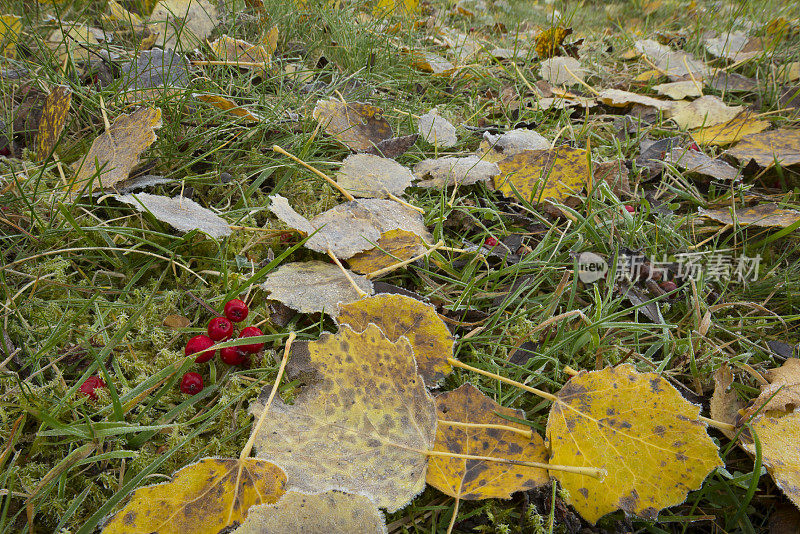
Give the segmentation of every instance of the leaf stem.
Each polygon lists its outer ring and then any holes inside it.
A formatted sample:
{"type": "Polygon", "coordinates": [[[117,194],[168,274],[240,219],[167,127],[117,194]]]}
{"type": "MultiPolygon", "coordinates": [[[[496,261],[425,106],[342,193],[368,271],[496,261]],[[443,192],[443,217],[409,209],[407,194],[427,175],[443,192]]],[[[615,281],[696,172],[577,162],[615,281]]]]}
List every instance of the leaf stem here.
{"type": "Polygon", "coordinates": [[[702,416],[698,416],[698,419],[703,422],[710,426],[714,427],[721,430],[733,431],[734,432],[737,430],[735,425],[716,420],[702,416]]]}
{"type": "Polygon", "coordinates": [[[272,150],[288,157],[325,180],[332,186],[338,190],[348,201],[352,201],[356,198],[345,190],[341,185],[324,173],[293,155],[278,145],[273,145],[272,150]]]}
{"type": "Polygon", "coordinates": [[[340,269],[351,285],[359,296],[360,299],[369,295],[366,292],[358,286],[350,275],[348,271],[343,266],[339,260],[331,250],[327,248],[327,253],[329,256],[340,269]]]}
{"type": "Polygon", "coordinates": [[[471,423],[449,420],[439,419],[437,423],[441,424],[467,428],[478,428],[495,429],[513,432],[530,439],[532,438],[533,432],[528,429],[522,429],[510,426],[498,424],[480,423],[471,423]]]}
{"type": "Polygon", "coordinates": [[[557,402],[557,397],[545,391],[534,388],[513,380],[494,373],[477,368],[461,362],[451,357],[447,357],[447,361],[453,366],[469,370],[477,373],[503,382],[534,394],[542,398],[553,402],[557,402]]]}

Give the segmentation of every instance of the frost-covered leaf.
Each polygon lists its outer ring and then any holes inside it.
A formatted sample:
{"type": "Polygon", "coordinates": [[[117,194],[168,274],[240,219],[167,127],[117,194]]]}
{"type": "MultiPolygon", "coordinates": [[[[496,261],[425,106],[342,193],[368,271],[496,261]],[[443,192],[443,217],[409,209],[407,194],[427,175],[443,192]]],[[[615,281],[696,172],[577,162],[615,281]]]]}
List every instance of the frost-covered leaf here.
{"type": "Polygon", "coordinates": [[[698,208],[698,214],[726,225],[733,225],[735,220],[740,226],[751,225],[762,227],[779,227],[784,228],[791,225],[800,220],[800,212],[795,210],[779,208],[776,203],[764,203],[749,207],[739,207],[734,211],[728,207],[713,209],[698,208]]]}
{"type": "Polygon", "coordinates": [[[421,116],[418,121],[418,132],[427,142],[436,146],[448,148],[454,146],[457,142],[456,129],[449,121],[439,115],[437,110],[434,109],[429,112],[421,116]]]}
{"type": "Polygon", "coordinates": [[[485,161],[477,156],[468,156],[466,157],[446,157],[434,159],[426,159],[416,164],[413,170],[414,176],[418,179],[430,177],[430,179],[421,181],[415,184],[419,187],[431,187],[442,188],[455,185],[471,185],[481,181],[489,181],[501,172],[496,163],[485,161]]]}
{"type": "Polygon", "coordinates": [[[652,88],[660,95],[666,96],[674,100],[682,100],[688,97],[698,97],[702,96],[702,85],[698,82],[690,80],[688,81],[683,81],[671,82],[657,85],[652,88]]]}
{"type": "Polygon", "coordinates": [[[680,78],[691,75],[699,79],[703,79],[711,76],[712,70],[710,67],[687,52],[673,50],[669,47],[661,44],[656,41],[648,39],[636,41],[633,45],[637,51],[648,58],[657,68],[673,79],[680,78]]]}
{"type": "Polygon", "coordinates": [[[382,233],[380,238],[377,242],[376,247],[357,254],[347,260],[349,267],[354,271],[361,274],[368,274],[393,265],[399,262],[411,259],[423,253],[425,248],[420,237],[416,234],[403,230],[397,229],[382,233]]]}
{"type": "Polygon", "coordinates": [[[575,58],[558,56],[541,61],[540,74],[542,78],[552,85],[563,85],[570,86],[578,84],[585,79],[586,72],[582,67],[579,61],[575,58]]]}
{"type": "Polygon", "coordinates": [[[673,108],[669,110],[668,115],[677,125],[683,129],[691,129],[714,126],[721,124],[727,123],[735,118],[744,108],[741,106],[727,106],[722,100],[715,96],[707,95],[689,103],[685,102],[676,102],[673,108]]]}
{"type": "Polygon", "coordinates": [[[746,32],[730,32],[730,33],[709,37],[704,40],[705,48],[713,55],[727,59],[733,62],[738,62],[755,57],[763,53],[763,45],[761,39],[749,36],[746,32]]]}
{"type": "Polygon", "coordinates": [[[769,128],[770,122],[766,120],[756,119],[750,111],[744,111],[726,123],[698,129],[691,132],[693,138],[698,144],[715,146],[726,145],[737,142],[748,135],[757,133],[769,128]]]}
{"type": "Polygon", "coordinates": [[[192,200],[181,196],[177,196],[173,198],[145,193],[136,193],[124,195],[113,195],[116,200],[133,206],[140,211],[148,212],[158,219],[185,233],[197,229],[215,238],[223,237],[231,234],[231,230],[227,222],[210,210],[201,206],[192,200]]]}
{"type": "Polygon", "coordinates": [[[362,151],[370,149],[375,144],[392,137],[393,133],[391,126],[382,115],[381,109],[365,103],[357,102],[344,103],[338,100],[331,99],[318,101],[313,111],[313,118],[320,123],[327,133],[354,151],[362,151]]]}
{"type": "Polygon", "coordinates": [[[479,153],[484,161],[491,162],[496,162],[507,157],[515,155],[524,151],[535,150],[549,150],[551,147],[551,143],[539,133],[533,130],[525,129],[515,129],[501,134],[493,134],[489,132],[484,133],[480,146],[479,153]]]}
{"type": "Polygon", "coordinates": [[[159,34],[155,42],[165,49],[182,50],[187,51],[195,48],[209,36],[218,23],[218,13],[216,8],[210,0],[160,0],[149,17],[148,23],[153,31],[159,34]]]}
{"type": "Polygon", "coordinates": [[[409,169],[391,159],[369,154],[352,154],[345,159],[342,166],[337,173],[336,180],[343,188],[356,197],[385,198],[389,192],[394,195],[402,195],[405,189],[412,184],[414,177],[409,169]]]}
{"type": "Polygon", "coordinates": [[[780,129],[745,136],[734,147],[727,150],[727,154],[731,155],[742,161],[753,159],[762,167],[768,168],[777,164],[784,167],[800,163],[800,129],[780,129]]]}
{"type": "Polygon", "coordinates": [[[671,101],[661,100],[646,96],[626,91],[614,89],[606,89],[599,92],[597,99],[608,106],[615,107],[626,107],[637,104],[655,108],[662,111],[673,109],[675,107],[675,103],[671,101]]]}
{"type": "Polygon", "coordinates": [[[722,160],[707,156],[701,152],[684,148],[674,148],[666,153],[664,161],[685,170],[687,172],[701,174],[722,181],[735,181],[739,176],[738,170],[722,160]]]}

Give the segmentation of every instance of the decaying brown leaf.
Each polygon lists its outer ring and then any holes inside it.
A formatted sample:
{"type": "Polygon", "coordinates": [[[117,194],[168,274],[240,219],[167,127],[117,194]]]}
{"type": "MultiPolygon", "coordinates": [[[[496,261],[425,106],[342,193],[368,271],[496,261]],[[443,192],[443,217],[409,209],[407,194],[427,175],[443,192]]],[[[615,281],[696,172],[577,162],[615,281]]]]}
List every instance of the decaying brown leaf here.
{"type": "Polygon", "coordinates": [[[744,136],[738,144],[726,152],[740,160],[747,161],[753,159],[762,167],[771,167],[777,164],[784,167],[800,163],[800,129],[780,129],[744,136]]]}
{"type": "Polygon", "coordinates": [[[383,118],[381,109],[365,103],[357,102],[344,103],[338,100],[319,100],[313,112],[313,116],[324,128],[327,133],[354,151],[362,151],[372,148],[374,144],[392,137],[392,129],[389,123],[383,118]]]}
{"type": "Polygon", "coordinates": [[[445,324],[433,307],[418,300],[402,295],[380,294],[340,306],[340,312],[337,321],[340,325],[346,325],[357,331],[362,331],[370,324],[376,324],[392,342],[404,337],[410,342],[415,356],[419,374],[424,378],[427,385],[433,387],[453,370],[447,360],[447,356],[452,356],[454,348],[454,338],[445,324]]]}
{"type": "Polygon", "coordinates": [[[128,504],[113,516],[104,527],[103,534],[130,534],[134,532],[157,534],[215,534],[243,520],[251,506],[274,503],[284,494],[287,480],[285,473],[277,466],[265,460],[250,458],[242,460],[206,458],[178,470],[170,482],[140,488],[134,491],[128,504]],[[237,480],[239,469],[243,464],[243,476],[237,480]]]}
{"type": "MultiPolygon", "coordinates": [[[[345,326],[336,334],[323,334],[320,339],[303,345],[292,353],[290,365],[309,372],[309,383],[289,406],[276,397],[255,440],[255,449],[259,458],[268,458],[283,468],[294,487],[302,491],[340,490],[364,495],[390,512],[400,509],[424,489],[428,450],[433,447],[436,425],[435,403],[417,372],[412,349],[407,340],[390,341],[376,325],[370,325],[360,334],[345,326]]],[[[258,400],[251,404],[250,412],[258,419],[271,388],[265,388],[258,400]]]]}
{"type": "Polygon", "coordinates": [[[540,33],[536,38],[534,47],[538,57],[541,59],[546,59],[555,56],[558,51],[561,47],[565,38],[572,33],[572,29],[559,26],[554,26],[540,33]]]}
{"type": "Polygon", "coordinates": [[[131,171],[138,163],[140,154],[156,140],[155,129],[162,127],[160,108],[143,107],[129,115],[123,114],[116,118],[108,130],[96,138],[86,156],[74,164],[75,175],[68,189],[72,192],[82,191],[91,183],[91,190],[113,187],[117,183],[126,179],[131,171]]]}
{"type": "Polygon", "coordinates": [[[372,283],[366,278],[351,271],[349,280],[337,265],[318,261],[286,263],[268,275],[260,287],[269,292],[269,298],[280,302],[285,305],[302,313],[326,313],[335,318],[339,312],[337,305],[341,302],[346,303],[353,302],[363,297],[353,287],[351,280],[365,293],[369,296],[373,291],[372,283]]]}
{"type": "MultiPolygon", "coordinates": [[[[718,421],[734,425],[739,417],[739,410],[744,407],[744,403],[740,400],[731,386],[734,380],[734,376],[731,368],[724,364],[714,373],[714,391],[710,403],[710,413],[712,418],[718,421]]],[[[729,439],[733,439],[736,434],[735,430],[725,429],[720,429],[729,439]]]]}
{"type": "MultiPolygon", "coordinates": [[[[436,399],[439,422],[434,450],[460,454],[498,457],[510,460],[547,463],[547,450],[542,438],[537,432],[527,437],[513,431],[494,428],[468,428],[443,422],[448,421],[477,424],[502,425],[530,432],[530,428],[500,416],[524,419],[524,412],[504,407],[482,393],[474,385],[467,383],[454,390],[440,394],[436,399]]],[[[427,482],[448,495],[465,500],[478,500],[492,498],[510,498],[514,492],[523,491],[546,484],[549,479],[546,469],[511,464],[456,458],[433,457],[428,468],[427,482]]]]}
{"type": "Polygon", "coordinates": [[[289,491],[275,504],[250,507],[247,518],[233,534],[386,534],[384,516],[366,496],[335,491],[313,494],[289,491]]]}
{"type": "Polygon", "coordinates": [[[681,147],[677,147],[672,149],[665,154],[664,161],[674,165],[690,173],[696,173],[711,177],[721,181],[735,181],[739,176],[739,171],[721,159],[711,158],[698,151],[681,147]]]}
{"type": "MultiPolygon", "coordinates": [[[[794,210],[779,208],[777,204],[773,203],[765,203],[754,206],[743,208],[739,208],[735,210],[735,221],[740,225],[752,225],[762,227],[779,227],[784,228],[791,225],[800,220],[800,212],[794,210]]],[[[726,207],[727,208],[707,209],[700,208],[697,212],[701,215],[712,219],[723,224],[730,225],[734,225],[734,217],[730,208],[726,207]]]]}

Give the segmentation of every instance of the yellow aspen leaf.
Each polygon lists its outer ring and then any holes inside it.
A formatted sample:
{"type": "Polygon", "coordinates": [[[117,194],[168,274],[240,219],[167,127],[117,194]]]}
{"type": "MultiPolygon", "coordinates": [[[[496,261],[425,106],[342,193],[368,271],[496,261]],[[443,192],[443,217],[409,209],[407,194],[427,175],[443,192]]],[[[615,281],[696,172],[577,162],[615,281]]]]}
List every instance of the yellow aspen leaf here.
{"type": "Polygon", "coordinates": [[[728,123],[732,120],[743,110],[743,106],[727,106],[720,98],[710,95],[705,95],[691,102],[676,102],[672,109],[667,111],[667,115],[682,129],[691,129],[728,123]]]}
{"type": "Polygon", "coordinates": [[[800,220],[800,212],[795,210],[779,208],[776,203],[764,203],[749,207],[741,207],[733,211],[728,207],[709,209],[699,208],[698,213],[702,216],[707,217],[726,225],[738,224],[743,226],[750,225],[761,227],[779,227],[784,228],[791,225],[800,220]]]}
{"type": "MultiPolygon", "coordinates": [[[[731,387],[734,380],[734,375],[730,368],[725,363],[713,375],[715,387],[710,403],[710,414],[712,419],[733,425],[737,422],[739,415],[739,410],[744,407],[744,403],[737,397],[736,393],[731,387]]],[[[730,439],[734,439],[736,432],[729,429],[719,429],[730,439]]]]}
{"type": "Polygon", "coordinates": [[[689,491],[698,489],[708,474],[722,463],[716,446],[707,434],[706,425],[699,420],[699,407],[685,400],[673,386],[655,373],[639,373],[630,364],[592,372],[581,372],[567,383],[557,395],[548,419],[547,434],[551,449],[550,464],[589,466],[607,470],[608,474],[603,480],[557,471],[550,472],[569,492],[569,501],[584,519],[594,524],[607,513],[620,509],[630,514],[655,521],[660,510],[684,501],[689,491]]]}
{"type": "Polygon", "coordinates": [[[747,161],[753,159],[762,167],[768,168],[777,164],[785,167],[800,163],[800,129],[781,129],[749,135],[745,137],[735,146],[725,152],[740,160],[747,161]]]}
{"type": "MultiPolygon", "coordinates": [[[[379,506],[393,512],[403,507],[424,489],[428,450],[432,449],[436,427],[435,403],[417,372],[411,344],[404,338],[392,343],[376,325],[370,325],[360,334],[345,326],[336,334],[323,334],[320,339],[293,350],[287,371],[300,374],[308,373],[308,384],[289,406],[276,397],[254,441],[257,457],[266,458],[283,468],[296,490],[314,492],[337,490],[366,495],[379,506]]],[[[249,408],[257,420],[271,388],[267,387],[249,408]]]]}
{"type": "Polygon", "coordinates": [[[277,25],[273,25],[270,29],[266,31],[261,39],[261,45],[269,56],[273,56],[277,48],[278,39],[279,35],[279,29],[277,25]]]}
{"type": "Polygon", "coordinates": [[[667,96],[674,100],[682,100],[688,97],[699,97],[703,95],[701,91],[702,87],[701,82],[683,81],[671,82],[657,85],[652,88],[660,95],[667,96]]]}
{"type": "Polygon", "coordinates": [[[91,51],[95,50],[98,46],[99,42],[92,29],[80,23],[70,23],[56,29],[48,36],[46,45],[53,51],[56,60],[60,65],[68,58],[75,62],[88,60],[92,55],[91,51]]]}
{"type": "Polygon", "coordinates": [[[140,154],[156,140],[155,130],[162,125],[160,108],[143,107],[129,115],[123,114],[116,118],[108,130],[96,138],[86,156],[74,164],[75,175],[69,187],[71,192],[82,191],[91,181],[93,190],[110,187],[127,178],[132,169],[138,164],[140,154]]]}
{"type": "Polygon", "coordinates": [[[390,341],[397,342],[403,337],[410,342],[419,372],[429,387],[433,387],[453,370],[446,357],[452,357],[454,348],[454,338],[434,307],[411,297],[393,294],[380,294],[351,303],[341,305],[337,322],[357,331],[363,331],[371,324],[378,325],[390,341]]]}
{"type": "Polygon", "coordinates": [[[246,520],[233,534],[385,534],[386,530],[384,515],[366,496],[335,491],[313,494],[291,491],[285,494],[276,504],[251,507],[246,520]]]}
{"type": "MultiPolygon", "coordinates": [[[[335,317],[338,313],[337,303],[350,302],[360,299],[362,295],[357,292],[348,278],[337,265],[317,261],[285,263],[268,275],[261,287],[270,293],[269,298],[278,301],[291,308],[303,313],[316,313],[323,312],[335,317]]],[[[364,277],[353,273],[349,273],[351,279],[364,293],[372,294],[373,290],[371,282],[364,277]]]]}
{"type": "Polygon", "coordinates": [[[250,458],[244,460],[205,458],[176,472],[172,481],[140,488],[134,491],[129,502],[109,520],[102,532],[106,534],[129,534],[133,532],[145,532],[153,534],[215,534],[244,520],[251,506],[274,503],[284,494],[287,481],[285,473],[277,466],[265,460],[250,458]],[[244,467],[237,492],[236,484],[240,465],[244,467]]]}
{"type": "Polygon", "coordinates": [[[382,115],[382,109],[360,102],[343,103],[337,100],[330,99],[318,101],[313,112],[313,118],[322,125],[327,133],[354,151],[361,151],[369,149],[379,142],[391,138],[393,133],[391,126],[382,115]]]}
{"type": "Polygon", "coordinates": [[[377,17],[392,16],[399,16],[407,18],[418,16],[421,12],[420,0],[377,0],[373,10],[373,15],[377,17]]]}
{"type": "Polygon", "coordinates": [[[341,169],[337,172],[336,181],[349,193],[357,197],[386,198],[388,194],[397,195],[403,194],[404,190],[411,185],[414,177],[410,170],[392,159],[369,154],[353,154],[344,159],[341,169]]]}
{"type": "Polygon", "coordinates": [[[542,32],[536,37],[535,44],[535,50],[539,59],[546,59],[555,56],[559,49],[562,45],[565,38],[572,33],[572,29],[559,26],[554,26],[542,32]]]}
{"type": "Polygon", "coordinates": [[[597,99],[606,105],[613,107],[627,107],[637,103],[646,106],[653,107],[659,110],[664,111],[671,109],[675,106],[675,102],[662,100],[626,91],[614,89],[606,89],[599,92],[597,99]]]}
{"type": "Polygon", "coordinates": [[[153,10],[148,20],[151,30],[159,34],[156,43],[165,49],[182,50],[190,50],[196,47],[210,35],[218,22],[218,10],[210,0],[160,0],[153,10]]]}
{"type": "Polygon", "coordinates": [[[67,114],[70,108],[72,92],[67,86],[56,86],[46,98],[38,128],[38,132],[36,140],[36,161],[42,161],[48,157],[54,148],[63,130],[67,114]]]}
{"type": "Polygon", "coordinates": [[[362,274],[368,274],[420,255],[425,251],[421,238],[417,234],[399,229],[383,232],[375,247],[357,254],[347,260],[349,267],[355,272],[362,274]]]}
{"type": "MultiPolygon", "coordinates": [[[[530,432],[530,427],[504,419],[497,414],[524,420],[524,412],[504,407],[482,393],[473,384],[464,384],[455,390],[444,393],[436,397],[439,422],[434,450],[462,454],[498,457],[510,460],[547,463],[547,450],[541,436],[536,432],[529,438],[510,430],[483,427],[471,428],[441,422],[448,421],[507,426],[530,432]]],[[[549,479],[546,469],[511,464],[458,458],[432,457],[428,469],[427,482],[446,494],[464,500],[478,500],[492,498],[510,498],[514,492],[527,490],[547,483],[549,479]]]]}
{"type": "Polygon", "coordinates": [[[766,376],[769,383],[762,386],[760,394],[742,414],[742,420],[747,420],[756,412],[778,411],[789,412],[800,406],[800,358],[788,358],[781,367],[767,371],[766,376]]]}
{"type": "Polygon", "coordinates": [[[16,57],[16,47],[22,27],[21,17],[11,14],[0,15],[0,56],[12,59],[16,57]]]}
{"type": "Polygon", "coordinates": [[[514,198],[516,190],[522,198],[535,202],[550,200],[562,202],[575,195],[589,182],[590,176],[586,150],[563,146],[551,150],[531,151],[524,151],[496,162],[502,173],[494,177],[494,186],[507,197],[514,198]]]}
{"type": "Polygon", "coordinates": [[[748,135],[760,132],[768,128],[770,125],[769,121],[756,119],[752,117],[752,113],[746,111],[741,113],[727,123],[698,129],[691,132],[691,135],[698,144],[718,146],[731,144],[736,142],[748,135]]]}
{"type": "Polygon", "coordinates": [[[217,59],[229,65],[247,69],[256,69],[260,72],[264,72],[271,64],[272,53],[265,49],[263,45],[254,45],[246,41],[232,38],[227,35],[223,35],[208,44],[217,59]]]}
{"type": "MultiPolygon", "coordinates": [[[[758,417],[751,425],[752,430],[756,433],[760,441],[763,464],[777,485],[796,506],[800,509],[800,441],[798,437],[800,433],[800,409],[792,412],[768,412],[758,417]]],[[[746,428],[740,436],[740,442],[745,449],[753,455],[756,451],[755,442],[746,428]]]]}
{"type": "Polygon", "coordinates": [[[113,23],[124,25],[129,25],[135,27],[139,27],[143,25],[142,19],[137,15],[128,11],[116,0],[108,0],[107,5],[107,11],[103,15],[103,20],[113,23]]]}
{"type": "Polygon", "coordinates": [[[222,96],[210,94],[202,94],[194,93],[193,97],[201,101],[209,104],[233,116],[244,119],[250,122],[261,122],[262,118],[246,109],[237,105],[232,101],[222,96]]]}

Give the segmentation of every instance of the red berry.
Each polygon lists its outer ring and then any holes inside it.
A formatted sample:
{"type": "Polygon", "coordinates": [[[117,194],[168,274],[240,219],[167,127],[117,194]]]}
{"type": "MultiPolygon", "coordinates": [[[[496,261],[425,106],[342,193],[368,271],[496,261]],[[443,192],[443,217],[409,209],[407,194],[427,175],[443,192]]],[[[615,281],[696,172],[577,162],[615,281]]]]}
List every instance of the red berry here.
{"type": "Polygon", "coordinates": [[[625,205],[624,208],[628,213],[633,213],[635,212],[635,208],[633,206],[629,205],[625,205]]]}
{"type": "Polygon", "coordinates": [[[249,315],[249,309],[246,303],[238,299],[232,299],[225,304],[224,309],[224,314],[230,321],[238,323],[243,321],[249,315]]]}
{"type": "Polygon", "coordinates": [[[193,372],[188,372],[183,375],[180,386],[180,391],[185,394],[194,395],[203,390],[204,386],[202,377],[200,374],[193,372]]]}
{"type": "Polygon", "coordinates": [[[662,281],[659,285],[664,291],[669,292],[675,291],[677,289],[677,285],[674,282],[670,281],[662,281]]]}
{"type": "Polygon", "coordinates": [[[202,334],[192,337],[187,343],[185,349],[185,355],[188,356],[193,354],[197,354],[195,361],[198,363],[203,363],[210,360],[214,357],[216,350],[206,350],[214,344],[214,341],[208,336],[202,334]]]}
{"type": "MultiPolygon", "coordinates": [[[[254,344],[241,345],[240,344],[238,348],[244,352],[249,354],[253,354],[258,352],[263,349],[265,343],[252,343],[254,344]]],[[[251,326],[243,329],[240,334],[239,338],[251,337],[255,336],[259,336],[263,335],[262,331],[257,327],[251,326]]]]}
{"type": "Polygon", "coordinates": [[[233,326],[230,320],[224,317],[215,317],[209,322],[207,330],[208,336],[215,341],[223,341],[231,338],[233,331],[233,326]]]}
{"type": "Polygon", "coordinates": [[[239,347],[226,347],[221,349],[220,350],[220,357],[223,362],[229,365],[243,365],[247,360],[248,354],[239,347]]]}
{"type": "Polygon", "coordinates": [[[490,247],[494,247],[498,245],[499,241],[495,238],[491,236],[490,236],[486,238],[484,242],[484,246],[490,247]]]}
{"type": "Polygon", "coordinates": [[[97,400],[97,395],[94,390],[100,387],[107,387],[105,382],[101,378],[97,376],[90,376],[80,385],[79,390],[81,393],[88,397],[92,400],[97,400]]]}
{"type": "Polygon", "coordinates": [[[692,143],[692,144],[689,148],[694,151],[698,151],[699,153],[700,149],[698,145],[696,144],[698,143],[692,143]]]}

